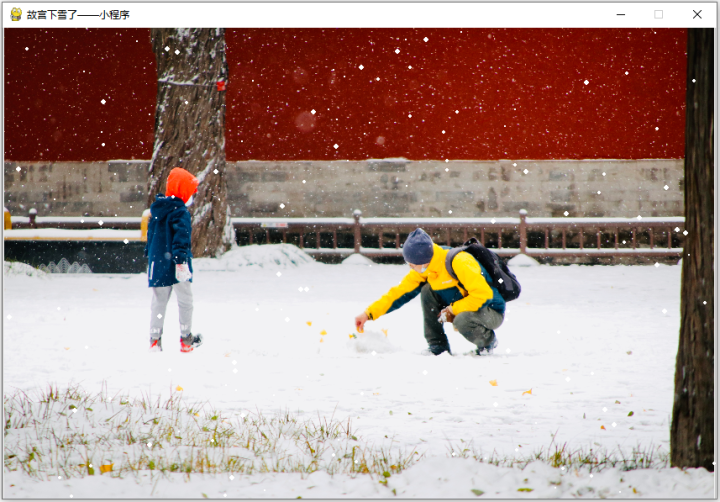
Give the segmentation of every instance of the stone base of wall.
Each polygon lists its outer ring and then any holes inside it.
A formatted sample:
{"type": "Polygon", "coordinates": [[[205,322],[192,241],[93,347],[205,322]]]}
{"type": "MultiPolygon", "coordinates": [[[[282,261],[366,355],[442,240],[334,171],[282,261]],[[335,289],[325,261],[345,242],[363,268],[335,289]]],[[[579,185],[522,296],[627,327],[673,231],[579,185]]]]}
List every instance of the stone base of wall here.
{"type": "MultiPolygon", "coordinates": [[[[237,162],[227,164],[227,176],[232,216],[257,217],[349,217],[354,209],[360,209],[365,217],[449,217],[517,216],[519,209],[526,209],[531,217],[557,217],[561,216],[590,217],[680,216],[684,215],[684,161],[680,159],[639,160],[525,161],[410,161],[401,159],[363,161],[237,162]]],[[[144,211],[148,161],[93,163],[4,163],[5,205],[13,215],[25,215],[30,208],[36,208],[39,216],[138,216],[144,211]]]]}

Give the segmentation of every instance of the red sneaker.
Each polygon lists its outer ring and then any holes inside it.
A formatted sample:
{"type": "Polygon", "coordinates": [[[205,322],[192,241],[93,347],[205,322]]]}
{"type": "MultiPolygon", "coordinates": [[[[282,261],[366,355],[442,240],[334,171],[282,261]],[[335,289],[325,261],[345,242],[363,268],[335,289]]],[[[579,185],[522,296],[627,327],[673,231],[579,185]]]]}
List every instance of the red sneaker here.
{"type": "Polygon", "coordinates": [[[151,342],[149,350],[149,352],[161,352],[162,350],[161,339],[159,338],[151,338],[151,342]]]}
{"type": "Polygon", "coordinates": [[[191,352],[202,344],[204,340],[202,335],[198,333],[197,335],[188,334],[186,338],[180,337],[181,352],[191,352]]]}

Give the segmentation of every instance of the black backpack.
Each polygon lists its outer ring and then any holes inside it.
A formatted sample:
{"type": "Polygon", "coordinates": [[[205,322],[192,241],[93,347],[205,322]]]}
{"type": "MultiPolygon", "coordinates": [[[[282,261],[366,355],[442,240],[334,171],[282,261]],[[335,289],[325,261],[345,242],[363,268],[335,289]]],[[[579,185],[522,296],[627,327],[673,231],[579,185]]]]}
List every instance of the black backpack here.
{"type": "Polygon", "coordinates": [[[473,237],[459,247],[454,248],[448,251],[445,263],[447,271],[453,278],[459,282],[459,280],[452,267],[452,262],[455,256],[460,252],[465,251],[472,255],[482,265],[492,278],[492,287],[496,288],[505,301],[511,301],[515,299],[520,295],[521,289],[519,282],[515,276],[497,254],[479,243],[477,239],[473,237]]]}

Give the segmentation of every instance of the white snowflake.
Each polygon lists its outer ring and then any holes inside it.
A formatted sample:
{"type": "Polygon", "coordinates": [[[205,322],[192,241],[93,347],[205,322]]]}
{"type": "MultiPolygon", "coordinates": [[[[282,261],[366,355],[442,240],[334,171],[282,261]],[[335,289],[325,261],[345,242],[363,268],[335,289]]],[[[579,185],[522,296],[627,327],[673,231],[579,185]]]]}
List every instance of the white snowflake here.
{"type": "Polygon", "coordinates": [[[587,81],[586,79],[584,82],[585,85],[588,85],[589,83],[588,79],[587,81]]]}
{"type": "Polygon", "coordinates": [[[667,186],[666,184],[663,188],[667,191],[669,188],[668,184],[667,186]]]}
{"type": "Polygon", "coordinates": [[[283,209],[285,208],[285,204],[283,203],[281,203],[279,207],[282,209],[283,209]]]}
{"type": "Polygon", "coordinates": [[[175,54],[178,55],[180,54],[180,51],[177,49],[176,48],[175,54]]]}
{"type": "Polygon", "coordinates": [[[333,145],[335,149],[338,149],[339,147],[339,145],[337,144],[335,144],[333,145]]]}
{"type": "Polygon", "coordinates": [[[641,220],[642,218],[641,214],[640,216],[639,214],[637,217],[638,220],[641,220]]]}
{"type": "Polygon", "coordinates": [[[428,42],[429,39],[426,37],[423,39],[425,42],[428,42]]]}
{"type": "Polygon", "coordinates": [[[357,67],[361,70],[363,70],[364,66],[362,64],[357,67]]]}
{"type": "Polygon", "coordinates": [[[129,240],[128,239],[124,239],[123,243],[124,242],[126,244],[130,243],[129,242],[129,240]]]}
{"type": "Polygon", "coordinates": [[[101,101],[101,105],[102,103],[104,105],[106,102],[105,98],[104,100],[103,98],[101,101]]]}
{"type": "Polygon", "coordinates": [[[494,224],[496,221],[493,217],[491,220],[491,224],[492,222],[494,224]]]}
{"type": "Polygon", "coordinates": [[[412,66],[408,66],[408,69],[412,69],[412,66]]]}
{"type": "Polygon", "coordinates": [[[395,51],[396,54],[399,54],[400,52],[399,48],[398,50],[397,48],[395,51]]]}
{"type": "Polygon", "coordinates": [[[289,322],[290,320],[289,316],[288,318],[287,316],[285,319],[286,322],[289,322]]]}
{"type": "Polygon", "coordinates": [[[446,168],[445,171],[448,172],[449,172],[449,168],[446,168]]]}
{"type": "Polygon", "coordinates": [[[312,109],[311,112],[312,115],[315,115],[316,114],[316,110],[314,109],[312,109]]]}
{"type": "Polygon", "coordinates": [[[686,230],[684,230],[683,233],[683,235],[687,236],[688,235],[688,231],[686,230]]]}
{"type": "Polygon", "coordinates": [[[408,114],[408,118],[412,118],[412,114],[408,114]]]}
{"type": "Polygon", "coordinates": [[[169,46],[166,46],[164,49],[166,52],[170,50],[169,46]]]}
{"type": "Polygon", "coordinates": [[[157,317],[159,319],[161,319],[163,317],[162,314],[158,314],[157,317]]]}
{"type": "Polygon", "coordinates": [[[598,191],[597,194],[600,195],[601,193],[601,191],[598,191]]]}
{"type": "Polygon", "coordinates": [[[101,220],[97,222],[99,223],[98,224],[101,226],[103,225],[103,221],[101,220]]]}
{"type": "Polygon", "coordinates": [[[569,214],[568,210],[567,212],[566,210],[564,213],[565,216],[568,216],[569,214]]]}
{"type": "Polygon", "coordinates": [[[449,210],[448,213],[451,214],[452,214],[452,210],[449,210]]]}
{"type": "Polygon", "coordinates": [[[21,167],[17,166],[19,167],[16,167],[16,171],[20,172],[21,171],[21,167]]]}
{"type": "Polygon", "coordinates": [[[279,270],[276,274],[279,278],[282,274],[279,270]]]}
{"type": "Polygon", "coordinates": [[[212,172],[217,175],[219,172],[220,171],[216,169],[212,172]]]}
{"type": "Polygon", "coordinates": [[[530,173],[529,172],[528,169],[525,169],[523,172],[526,174],[530,173]]]}

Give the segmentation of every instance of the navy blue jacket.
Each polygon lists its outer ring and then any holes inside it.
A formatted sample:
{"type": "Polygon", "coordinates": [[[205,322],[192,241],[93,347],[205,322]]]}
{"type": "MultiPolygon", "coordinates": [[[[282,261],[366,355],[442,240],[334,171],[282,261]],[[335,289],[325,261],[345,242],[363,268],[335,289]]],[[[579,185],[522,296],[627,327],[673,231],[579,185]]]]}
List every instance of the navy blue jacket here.
{"type": "Polygon", "coordinates": [[[178,283],[175,277],[175,264],[188,263],[192,273],[191,232],[191,221],[190,214],[182,200],[176,197],[167,197],[163,194],[158,194],[150,209],[151,215],[148,226],[147,241],[144,253],[149,262],[148,273],[149,287],[162,287],[171,286],[178,283]]]}

